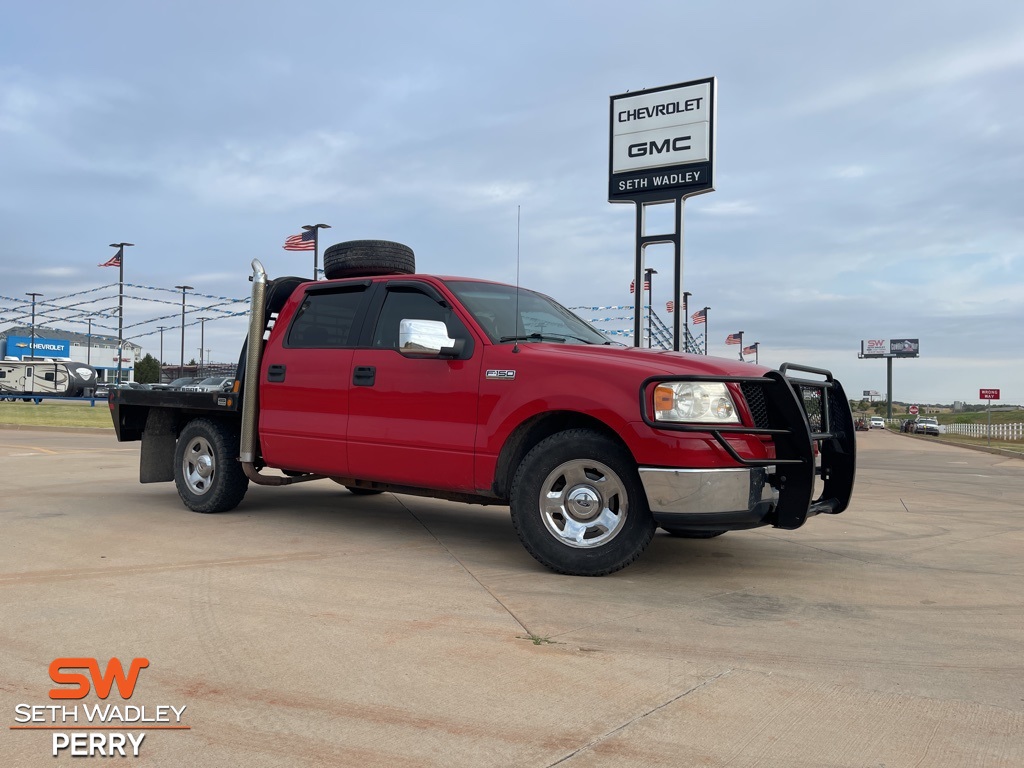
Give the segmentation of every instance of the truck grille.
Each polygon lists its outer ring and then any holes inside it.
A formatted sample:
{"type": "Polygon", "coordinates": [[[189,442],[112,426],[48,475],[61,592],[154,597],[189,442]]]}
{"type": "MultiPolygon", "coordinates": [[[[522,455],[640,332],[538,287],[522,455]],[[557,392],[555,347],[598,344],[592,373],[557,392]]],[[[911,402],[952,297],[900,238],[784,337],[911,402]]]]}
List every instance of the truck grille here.
{"type": "Polygon", "coordinates": [[[827,426],[825,414],[825,393],[822,387],[804,384],[799,384],[798,389],[799,395],[812,432],[817,433],[826,431],[827,426]]]}
{"type": "Polygon", "coordinates": [[[743,382],[741,385],[741,390],[746,401],[754,421],[754,426],[758,428],[767,428],[771,426],[768,413],[763,384],[759,382],[743,382]]]}

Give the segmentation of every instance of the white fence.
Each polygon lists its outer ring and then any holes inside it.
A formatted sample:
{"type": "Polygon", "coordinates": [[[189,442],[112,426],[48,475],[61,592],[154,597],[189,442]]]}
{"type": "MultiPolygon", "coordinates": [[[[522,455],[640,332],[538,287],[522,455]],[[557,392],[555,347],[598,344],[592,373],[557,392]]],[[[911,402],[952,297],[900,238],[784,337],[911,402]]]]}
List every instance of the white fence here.
{"type": "Polygon", "coordinates": [[[1024,439],[1024,423],[996,424],[989,425],[983,423],[979,424],[947,424],[940,427],[940,431],[949,434],[953,434],[979,438],[985,438],[989,436],[989,432],[991,428],[991,438],[995,440],[1020,441],[1024,439]]]}

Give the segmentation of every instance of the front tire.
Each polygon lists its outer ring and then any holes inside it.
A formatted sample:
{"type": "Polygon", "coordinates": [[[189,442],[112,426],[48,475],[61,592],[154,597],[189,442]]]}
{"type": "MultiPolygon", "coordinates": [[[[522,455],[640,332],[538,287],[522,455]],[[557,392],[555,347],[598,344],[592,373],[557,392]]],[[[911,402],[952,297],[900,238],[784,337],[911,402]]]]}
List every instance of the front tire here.
{"type": "Polygon", "coordinates": [[[179,495],[186,506],[193,511],[204,513],[217,513],[234,509],[244,497],[248,486],[248,480],[239,461],[239,433],[237,429],[220,422],[209,419],[201,418],[188,423],[179,436],[175,450],[174,466],[175,482],[179,495]]]}
{"type": "Polygon", "coordinates": [[[524,458],[513,479],[510,506],[513,525],[527,551],[542,564],[559,573],[584,576],[601,576],[620,570],[637,559],[650,543],[656,528],[632,456],[620,444],[592,430],[574,429],[555,434],[538,443],[524,458]]]}

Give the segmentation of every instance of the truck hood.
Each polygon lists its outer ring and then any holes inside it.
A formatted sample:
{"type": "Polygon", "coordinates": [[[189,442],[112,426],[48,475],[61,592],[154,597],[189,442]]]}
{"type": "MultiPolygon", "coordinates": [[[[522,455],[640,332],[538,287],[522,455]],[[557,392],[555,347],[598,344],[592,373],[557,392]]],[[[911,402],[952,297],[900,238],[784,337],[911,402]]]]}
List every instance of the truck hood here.
{"type": "MultiPolygon", "coordinates": [[[[667,375],[682,373],[690,375],[729,376],[762,376],[770,370],[766,367],[736,360],[670,351],[605,345],[538,343],[519,343],[520,352],[530,356],[541,355],[564,363],[572,358],[581,365],[611,365],[643,372],[645,376],[667,375]]],[[[511,347],[510,343],[499,346],[511,347]]]]}

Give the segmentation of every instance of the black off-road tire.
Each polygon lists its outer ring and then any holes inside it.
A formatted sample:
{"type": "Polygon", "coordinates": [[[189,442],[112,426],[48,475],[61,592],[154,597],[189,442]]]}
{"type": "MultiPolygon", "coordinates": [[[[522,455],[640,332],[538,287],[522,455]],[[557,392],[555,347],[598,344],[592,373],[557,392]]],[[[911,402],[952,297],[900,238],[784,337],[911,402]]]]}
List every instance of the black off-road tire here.
{"type": "Polygon", "coordinates": [[[656,529],[633,458],[627,450],[612,439],[591,430],[573,429],[554,434],[537,444],[525,457],[516,472],[512,483],[510,508],[513,525],[527,551],[542,564],[559,573],[583,576],[601,576],[620,570],[636,560],[648,546],[656,529]]]}
{"type": "Polygon", "coordinates": [[[674,537],[696,539],[711,539],[726,533],[726,530],[696,530],[681,528],[661,526],[667,533],[674,537]]]}
{"type": "Polygon", "coordinates": [[[356,240],[336,244],[328,247],[324,253],[324,275],[329,279],[396,274],[411,274],[415,272],[415,259],[413,251],[409,246],[396,242],[377,240],[356,240]]]}
{"type": "Polygon", "coordinates": [[[186,506],[193,511],[204,513],[215,513],[228,511],[235,508],[245,496],[249,482],[238,459],[240,435],[237,427],[206,418],[198,418],[187,424],[180,434],[175,448],[174,463],[174,478],[179,495],[186,506]]]}

